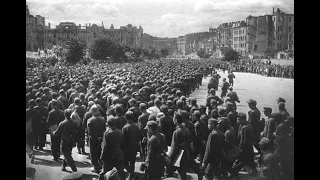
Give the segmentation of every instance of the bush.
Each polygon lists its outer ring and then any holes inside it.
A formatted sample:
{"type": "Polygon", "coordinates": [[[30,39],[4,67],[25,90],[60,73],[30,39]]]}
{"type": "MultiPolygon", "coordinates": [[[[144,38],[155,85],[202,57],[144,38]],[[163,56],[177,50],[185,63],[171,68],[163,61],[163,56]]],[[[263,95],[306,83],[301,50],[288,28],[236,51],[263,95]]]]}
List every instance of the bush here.
{"type": "Polygon", "coordinates": [[[84,57],[85,53],[86,46],[85,43],[74,38],[73,38],[69,40],[64,44],[63,45],[63,53],[62,55],[66,62],[74,64],[78,62],[84,57]]]}
{"type": "Polygon", "coordinates": [[[239,61],[237,60],[241,59],[241,55],[236,51],[232,49],[229,51],[227,51],[225,55],[222,59],[222,61],[239,61]]]}

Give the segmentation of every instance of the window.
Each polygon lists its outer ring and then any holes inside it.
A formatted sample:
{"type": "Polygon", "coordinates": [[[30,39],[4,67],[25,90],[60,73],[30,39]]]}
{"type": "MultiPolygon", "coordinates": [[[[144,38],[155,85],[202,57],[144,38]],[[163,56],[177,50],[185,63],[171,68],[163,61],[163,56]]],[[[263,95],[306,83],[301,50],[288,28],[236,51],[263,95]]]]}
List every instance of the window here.
{"type": "Polygon", "coordinates": [[[279,39],[280,38],[279,40],[282,40],[282,36],[280,35],[279,39]]]}
{"type": "Polygon", "coordinates": [[[236,41],[236,37],[234,37],[234,41],[236,41]]]}
{"type": "Polygon", "coordinates": [[[290,23],[292,19],[290,18],[292,17],[289,17],[289,21],[290,23]]]}
{"type": "Polygon", "coordinates": [[[275,22],[276,17],[273,17],[273,22],[275,22]]]}
{"type": "Polygon", "coordinates": [[[290,25],[288,29],[289,31],[290,33],[291,31],[291,27],[290,25]]]}

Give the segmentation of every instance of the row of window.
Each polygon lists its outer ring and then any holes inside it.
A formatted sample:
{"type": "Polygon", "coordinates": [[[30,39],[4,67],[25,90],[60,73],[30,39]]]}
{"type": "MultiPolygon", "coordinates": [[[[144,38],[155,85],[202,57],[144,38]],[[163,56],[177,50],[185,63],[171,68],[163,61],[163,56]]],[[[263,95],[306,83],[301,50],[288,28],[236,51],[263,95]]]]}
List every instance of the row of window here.
{"type": "MultiPolygon", "coordinates": [[[[289,17],[288,20],[290,22],[292,22],[292,17],[289,17]]],[[[275,22],[276,21],[276,17],[273,17],[273,22],[275,22]]],[[[278,17],[278,22],[280,22],[282,18],[278,17]]]]}
{"type": "Polygon", "coordinates": [[[232,40],[237,41],[246,41],[247,40],[247,36],[243,36],[239,37],[234,37],[234,39],[232,40]]]}
{"type": "Polygon", "coordinates": [[[246,48],[246,43],[243,43],[239,44],[234,44],[234,49],[239,48],[246,48]]]}
{"type": "Polygon", "coordinates": [[[240,34],[241,35],[246,33],[244,28],[243,30],[239,29],[241,30],[236,30],[234,31],[234,35],[236,35],[240,34]]]}

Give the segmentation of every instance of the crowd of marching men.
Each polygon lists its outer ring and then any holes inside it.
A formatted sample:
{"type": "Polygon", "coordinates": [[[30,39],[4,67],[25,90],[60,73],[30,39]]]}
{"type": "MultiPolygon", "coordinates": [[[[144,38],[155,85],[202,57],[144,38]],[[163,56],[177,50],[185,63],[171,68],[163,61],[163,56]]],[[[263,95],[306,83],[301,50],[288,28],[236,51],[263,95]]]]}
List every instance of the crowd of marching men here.
{"type": "Polygon", "coordinates": [[[210,71],[218,67],[211,61],[188,60],[180,61],[167,60],[163,61],[148,61],[132,64],[109,64],[77,65],[73,67],[52,67],[40,70],[31,68],[27,70],[26,95],[27,153],[33,162],[35,150],[42,150],[46,142],[46,133],[50,134],[52,156],[55,161],[60,161],[60,151],[65,156],[61,167],[64,172],[68,165],[73,172],[77,171],[71,153],[75,146],[80,154],[86,154],[85,150],[86,142],[89,147],[91,160],[93,167],[92,171],[99,174],[99,180],[106,179],[110,172],[116,169],[119,179],[125,179],[124,168],[129,174],[128,179],[135,179],[134,170],[137,152],[143,161],[140,170],[145,171],[145,179],[160,179],[164,177],[172,177],[177,169],[181,179],[187,179],[186,173],[191,169],[198,175],[198,179],[231,178],[237,178],[240,170],[244,167],[251,175],[264,177],[266,179],[291,179],[293,175],[293,119],[285,109],[285,99],[279,98],[278,105],[279,109],[273,113],[271,108],[266,107],[263,111],[267,119],[262,119],[255,100],[251,99],[247,101],[251,110],[247,113],[237,112],[235,102],[239,102],[239,98],[234,99],[234,93],[231,87],[224,87],[225,78],[222,87],[225,94],[220,97],[216,95],[217,88],[209,89],[206,105],[199,105],[195,98],[188,98],[191,93],[202,84],[202,80],[206,67],[210,67],[210,71]],[[255,157],[259,157],[258,163],[255,162],[255,157]],[[254,154],[254,148],[258,153],[254,154]],[[196,163],[196,159],[201,163],[196,163]]]}

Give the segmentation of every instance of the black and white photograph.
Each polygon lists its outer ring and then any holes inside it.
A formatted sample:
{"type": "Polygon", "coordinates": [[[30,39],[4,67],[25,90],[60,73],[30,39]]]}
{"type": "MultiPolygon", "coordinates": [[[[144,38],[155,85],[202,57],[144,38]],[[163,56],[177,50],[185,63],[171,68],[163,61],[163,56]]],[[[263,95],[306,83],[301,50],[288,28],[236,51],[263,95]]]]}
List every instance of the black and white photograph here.
{"type": "Polygon", "coordinates": [[[26,0],[26,180],[294,180],[294,0],[77,0],[26,0]]]}

